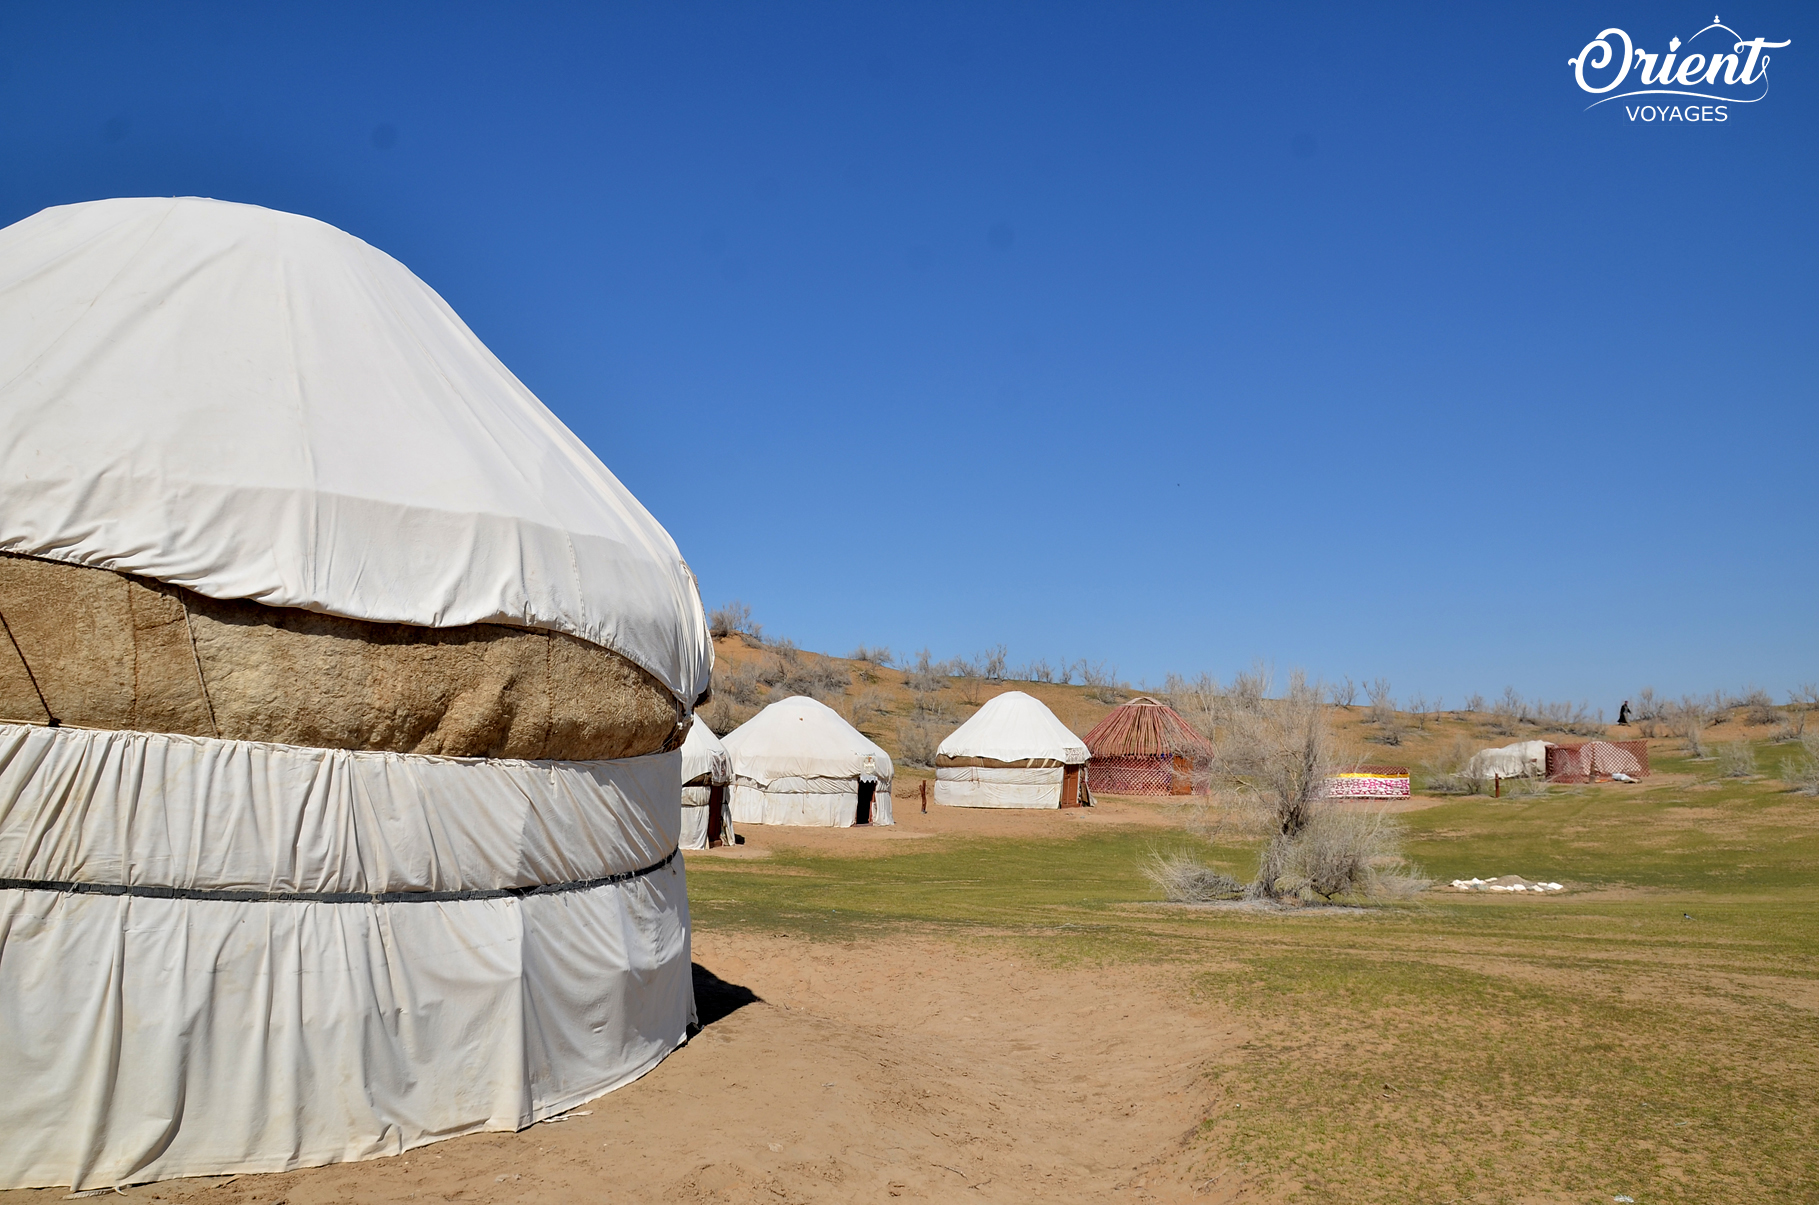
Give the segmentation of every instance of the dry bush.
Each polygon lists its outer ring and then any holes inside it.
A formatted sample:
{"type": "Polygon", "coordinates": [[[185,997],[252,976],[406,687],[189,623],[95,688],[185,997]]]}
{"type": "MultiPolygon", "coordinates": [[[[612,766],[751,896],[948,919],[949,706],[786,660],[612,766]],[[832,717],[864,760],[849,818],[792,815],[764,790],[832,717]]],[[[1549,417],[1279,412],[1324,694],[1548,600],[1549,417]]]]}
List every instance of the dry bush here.
{"type": "Polygon", "coordinates": [[[1084,685],[1088,688],[1085,697],[1102,703],[1117,704],[1122,700],[1115,667],[1107,667],[1103,661],[1089,664],[1081,662],[1081,674],[1084,685]]]}
{"type": "Polygon", "coordinates": [[[742,706],[755,706],[762,700],[764,692],[759,681],[758,666],[749,663],[738,665],[716,663],[713,673],[713,694],[716,699],[724,699],[742,706]]]}
{"type": "Polygon", "coordinates": [[[893,654],[887,646],[872,647],[862,643],[849,654],[848,660],[872,666],[887,667],[893,665],[893,654]]]}
{"type": "Polygon", "coordinates": [[[708,621],[711,634],[716,637],[725,637],[750,631],[752,627],[750,607],[737,600],[733,600],[711,610],[708,614],[708,621]]]}
{"type": "Polygon", "coordinates": [[[1717,745],[1717,767],[1721,778],[1746,778],[1756,774],[1756,758],[1753,750],[1747,741],[1737,740],[1717,745]]]}
{"type": "Polygon", "coordinates": [[[1646,686],[1639,691],[1632,705],[1632,712],[1637,720],[1661,720],[1665,718],[1668,705],[1667,701],[1658,697],[1653,686],[1646,686]]]}
{"type": "Polygon", "coordinates": [[[1706,754],[1704,740],[1704,733],[1713,720],[1716,709],[1714,701],[1708,699],[1687,695],[1668,709],[1668,718],[1673,732],[1685,741],[1688,754],[1694,758],[1704,758],[1706,754]]]}
{"type": "Polygon", "coordinates": [[[1783,777],[1796,791],[1811,796],[1819,796],[1819,731],[1804,733],[1800,739],[1801,748],[1784,764],[1783,777]]]}
{"type": "Polygon", "coordinates": [[[888,710],[885,699],[878,691],[867,690],[847,699],[843,710],[845,717],[854,728],[862,731],[888,710]]]}
{"type": "Polygon", "coordinates": [[[1309,903],[1316,898],[1330,902],[1339,897],[1367,900],[1407,898],[1427,886],[1400,854],[1404,826],[1385,812],[1344,811],[1326,807],[1317,811],[1312,821],[1296,836],[1276,838],[1264,861],[1275,868],[1274,883],[1262,893],[1277,898],[1293,896],[1309,903]]]}
{"type": "Polygon", "coordinates": [[[1056,681],[1056,668],[1046,659],[1037,659],[1011,672],[1012,676],[1017,680],[1035,683],[1052,683],[1056,681]]]}
{"type": "Polygon", "coordinates": [[[985,699],[985,684],[982,678],[970,676],[956,679],[955,684],[959,699],[970,706],[979,706],[985,699]]]}
{"type": "Polygon", "coordinates": [[[1764,726],[1773,724],[1781,717],[1781,712],[1767,691],[1756,687],[1749,687],[1736,701],[1736,705],[1742,710],[1744,723],[1754,726],[1764,726]]]}
{"type": "Polygon", "coordinates": [[[1484,712],[1486,707],[1485,701],[1482,695],[1474,693],[1465,700],[1464,711],[1475,714],[1484,712]]]}
{"type": "Polygon", "coordinates": [[[951,725],[938,713],[916,715],[898,726],[898,743],[903,762],[911,766],[932,767],[935,763],[939,744],[951,730],[951,725]]]}
{"type": "Polygon", "coordinates": [[[1195,823],[1214,830],[1249,829],[1266,837],[1258,874],[1246,893],[1259,898],[1383,898],[1414,889],[1418,881],[1400,859],[1398,825],[1386,816],[1337,807],[1325,794],[1326,781],[1341,765],[1323,706],[1324,690],[1296,671],[1281,699],[1257,702],[1257,711],[1233,710],[1219,735],[1217,796],[1195,813],[1195,823]]]}
{"type": "Polygon", "coordinates": [[[947,676],[942,666],[932,661],[930,651],[926,647],[917,654],[914,661],[905,670],[904,685],[918,697],[918,709],[926,709],[924,700],[942,690],[947,685],[947,676]]]}
{"type": "Polygon", "coordinates": [[[756,714],[756,709],[749,706],[742,706],[725,696],[716,695],[704,708],[697,712],[697,717],[704,721],[715,735],[723,737],[756,714]]]}
{"type": "Polygon", "coordinates": [[[1334,705],[1343,707],[1349,710],[1355,705],[1357,694],[1357,689],[1351,678],[1346,677],[1342,681],[1331,686],[1329,696],[1334,705]]]}
{"type": "Polygon", "coordinates": [[[1454,738],[1450,745],[1423,767],[1424,791],[1431,794],[1456,795],[1476,795],[1486,793],[1490,782],[1475,763],[1478,743],[1462,735],[1454,738]]]}
{"type": "Polygon", "coordinates": [[[1804,708],[1796,708],[1783,713],[1777,722],[1776,731],[1773,739],[1778,742],[1798,741],[1805,734],[1807,714],[1804,708]]]}
{"type": "Polygon", "coordinates": [[[1249,672],[1235,673],[1231,686],[1225,692],[1232,712],[1254,715],[1260,715],[1272,688],[1273,672],[1264,662],[1256,661],[1249,672]]]}
{"type": "Polygon", "coordinates": [[[1007,661],[1008,651],[1006,645],[998,644],[982,653],[976,663],[980,676],[994,683],[1004,681],[1008,675],[1007,661]]]}
{"type": "Polygon", "coordinates": [[[1190,854],[1182,851],[1168,852],[1152,851],[1141,867],[1143,875],[1161,890],[1166,900],[1177,903],[1201,903],[1242,898],[1245,893],[1245,885],[1226,874],[1205,865],[1190,854]]]}
{"type": "Polygon", "coordinates": [[[757,671],[757,682],[768,689],[768,699],[773,702],[800,694],[826,703],[844,693],[851,684],[852,679],[849,671],[832,659],[804,655],[786,638],[773,646],[776,656],[757,671]]]}

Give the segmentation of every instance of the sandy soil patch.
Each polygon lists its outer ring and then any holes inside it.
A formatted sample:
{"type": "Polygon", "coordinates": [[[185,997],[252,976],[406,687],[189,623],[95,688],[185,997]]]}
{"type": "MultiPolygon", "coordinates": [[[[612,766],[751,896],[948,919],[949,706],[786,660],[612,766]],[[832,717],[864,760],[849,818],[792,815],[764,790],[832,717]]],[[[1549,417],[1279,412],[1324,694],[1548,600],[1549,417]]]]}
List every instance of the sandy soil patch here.
{"type": "MultiPolygon", "coordinates": [[[[127,1197],[209,1205],[315,1205],[353,1200],[381,1202],[769,1202],[1226,1200],[1230,1189],[1219,1180],[1188,1181],[1185,1142],[1204,1115],[1206,1061],[1248,1037],[1221,1008],[1191,1003],[1182,981],[1165,972],[1055,969],[956,951],[952,945],[918,938],[850,946],[697,930],[695,957],[705,1030],[640,1081],[588,1104],[567,1119],[519,1132],[458,1138],[392,1158],[281,1174],[167,1182],[127,1190],[127,1197]]],[[[0,1194],[4,1202],[61,1200],[66,1190],[0,1194]]]]}

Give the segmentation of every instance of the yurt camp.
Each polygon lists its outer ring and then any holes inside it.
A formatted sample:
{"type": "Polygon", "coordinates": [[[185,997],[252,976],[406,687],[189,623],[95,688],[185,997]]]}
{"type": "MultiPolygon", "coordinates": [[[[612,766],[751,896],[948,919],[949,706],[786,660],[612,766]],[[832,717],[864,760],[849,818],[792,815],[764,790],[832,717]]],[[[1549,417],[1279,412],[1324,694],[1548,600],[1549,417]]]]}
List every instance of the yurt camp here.
{"type": "Polygon", "coordinates": [[[1090,754],[1084,741],[1067,728],[1042,701],[1014,689],[993,697],[939,745],[936,762],[935,802],[950,806],[1016,808],[1075,808],[1088,801],[1082,772],[1090,754]]]}
{"type": "Polygon", "coordinates": [[[732,766],[732,814],[734,823],[836,827],[892,824],[891,791],[893,768],[889,756],[828,706],[806,696],[794,696],[773,703],[723,738],[732,766]]]}
{"type": "Polygon", "coordinates": [[[1193,794],[1196,766],[1212,758],[1211,746],[1175,710],[1152,698],[1139,696],[1117,706],[1084,737],[1090,751],[1089,772],[1093,791],[1112,794],[1165,796],[1193,794]]]}
{"type": "Polygon", "coordinates": [[[0,930],[0,1186],[101,1186],[375,1158],[469,1131],[521,1128],[637,1078],[683,1041],[693,1010],[686,894],[678,856],[680,743],[711,675],[712,651],[693,577],[667,533],[591,452],[491,354],[438,295],[387,254],[323,222],[236,203],[165,198],[98,201],[47,209],[0,232],[0,930]]]}
{"type": "Polygon", "coordinates": [[[680,847],[687,850],[702,850],[735,843],[728,794],[731,777],[730,758],[724,745],[698,717],[690,728],[681,750],[682,780],[680,847]]]}

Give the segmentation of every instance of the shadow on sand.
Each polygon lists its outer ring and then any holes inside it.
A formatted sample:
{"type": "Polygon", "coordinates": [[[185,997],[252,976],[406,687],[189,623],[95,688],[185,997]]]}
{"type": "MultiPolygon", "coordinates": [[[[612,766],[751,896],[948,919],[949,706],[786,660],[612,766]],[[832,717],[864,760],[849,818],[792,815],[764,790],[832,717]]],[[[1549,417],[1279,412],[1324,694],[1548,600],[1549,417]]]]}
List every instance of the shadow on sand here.
{"type": "Polygon", "coordinates": [[[693,963],[692,976],[699,1026],[694,1032],[717,1022],[749,1004],[761,1002],[761,997],[745,986],[724,981],[698,963],[693,963]]]}

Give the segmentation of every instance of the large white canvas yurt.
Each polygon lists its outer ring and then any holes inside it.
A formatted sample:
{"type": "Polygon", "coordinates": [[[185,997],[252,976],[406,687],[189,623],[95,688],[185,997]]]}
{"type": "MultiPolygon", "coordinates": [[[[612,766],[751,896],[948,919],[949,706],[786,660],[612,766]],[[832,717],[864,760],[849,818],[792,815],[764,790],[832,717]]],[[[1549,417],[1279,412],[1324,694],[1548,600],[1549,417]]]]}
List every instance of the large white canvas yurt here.
{"type": "Polygon", "coordinates": [[[686,895],[678,849],[681,738],[711,675],[712,651],[693,577],[665,530],[422,281],[386,254],[322,222],[245,205],[166,197],[54,207],[0,231],[0,979],[0,1186],[110,1186],[180,1176],[276,1170],[385,1155],[465,1132],[522,1127],[637,1078],[683,1041],[693,1012],[686,895]]]}
{"type": "Polygon", "coordinates": [[[731,762],[724,745],[698,717],[691,726],[681,749],[682,798],[680,847],[689,850],[701,850],[735,843],[728,794],[731,778],[731,762]]]}
{"type": "Polygon", "coordinates": [[[735,823],[844,827],[860,824],[892,825],[891,794],[893,766],[888,755],[831,708],[803,695],[774,702],[724,738],[733,770],[732,813],[735,823]]]}
{"type": "Polygon", "coordinates": [[[935,802],[951,806],[1019,808],[1058,808],[1080,806],[1084,801],[1081,778],[1090,755],[1084,740],[1065,726],[1041,701],[1021,691],[1008,691],[994,697],[939,745],[936,762],[935,802]]]}

